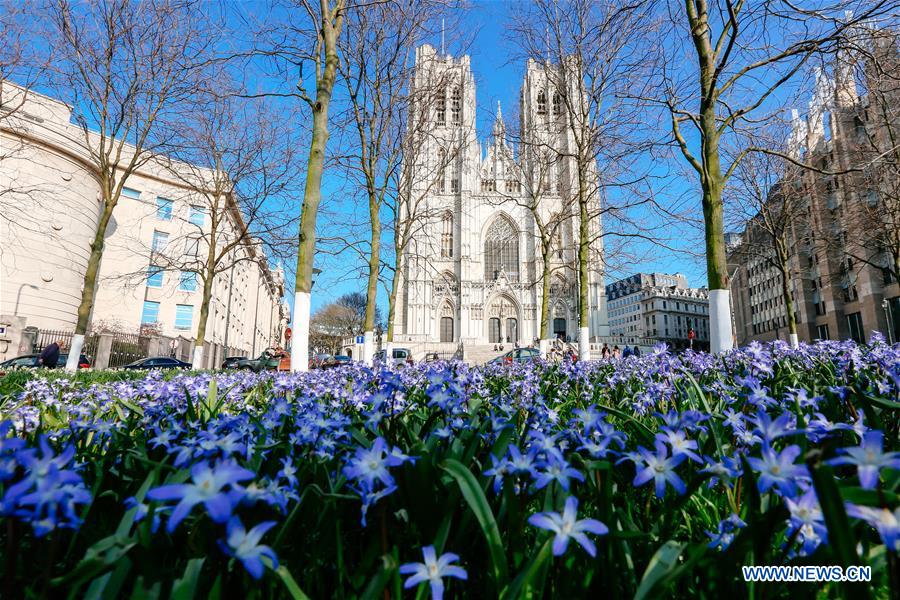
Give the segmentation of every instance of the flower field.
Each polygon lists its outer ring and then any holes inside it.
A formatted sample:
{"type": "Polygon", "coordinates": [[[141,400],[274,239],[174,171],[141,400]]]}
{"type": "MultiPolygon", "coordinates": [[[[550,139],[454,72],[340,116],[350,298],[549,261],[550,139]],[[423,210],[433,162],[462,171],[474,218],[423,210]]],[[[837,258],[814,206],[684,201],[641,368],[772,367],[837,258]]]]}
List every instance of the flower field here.
{"type": "Polygon", "coordinates": [[[900,586],[900,350],[875,339],[868,347],[827,341],[793,350],[785,345],[753,346],[724,355],[654,353],[613,362],[468,367],[460,363],[431,363],[393,370],[355,366],[303,374],[187,373],[165,378],[157,371],[134,380],[35,378],[0,403],[0,596],[39,598],[446,598],[819,597],[898,597],[900,586]],[[870,565],[872,582],[744,583],[741,565],[870,565]]]}

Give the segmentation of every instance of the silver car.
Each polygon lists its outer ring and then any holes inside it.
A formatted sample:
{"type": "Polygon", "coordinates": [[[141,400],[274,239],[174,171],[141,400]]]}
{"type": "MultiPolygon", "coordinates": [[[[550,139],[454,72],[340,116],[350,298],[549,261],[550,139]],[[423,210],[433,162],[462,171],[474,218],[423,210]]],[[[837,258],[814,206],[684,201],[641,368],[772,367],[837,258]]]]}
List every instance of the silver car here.
{"type": "MultiPolygon", "coordinates": [[[[392,364],[396,366],[413,363],[412,352],[406,348],[392,348],[392,364]]],[[[380,351],[376,352],[374,356],[375,360],[384,363],[386,351],[381,349],[380,351]]]]}

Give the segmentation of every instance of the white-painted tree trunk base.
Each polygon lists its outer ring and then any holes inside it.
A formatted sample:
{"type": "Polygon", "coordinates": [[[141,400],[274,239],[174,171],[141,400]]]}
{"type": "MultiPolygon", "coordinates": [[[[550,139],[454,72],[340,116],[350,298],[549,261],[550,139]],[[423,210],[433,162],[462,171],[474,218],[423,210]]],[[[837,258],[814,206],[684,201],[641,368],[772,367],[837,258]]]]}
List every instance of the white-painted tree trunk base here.
{"type": "Polygon", "coordinates": [[[789,336],[790,340],[790,344],[792,348],[797,349],[795,348],[799,348],[799,339],[798,334],[792,332],[789,336]]]}
{"type": "Polygon", "coordinates": [[[370,367],[373,363],[374,353],[374,331],[364,331],[363,354],[363,362],[370,367]]]}
{"type": "Polygon", "coordinates": [[[548,354],[551,343],[551,341],[547,339],[540,339],[539,342],[539,350],[541,359],[546,359],[548,354]]]}
{"type": "Polygon", "coordinates": [[[83,349],[85,336],[82,334],[75,334],[72,338],[65,367],[65,371],[74,373],[78,370],[79,359],[83,349]]]}
{"type": "Polygon", "coordinates": [[[199,345],[194,347],[192,359],[192,369],[196,370],[200,370],[204,369],[204,349],[203,345],[199,345]]]}
{"type": "Polygon", "coordinates": [[[309,321],[310,317],[310,293],[297,291],[295,295],[292,323],[291,364],[291,372],[304,372],[308,370],[309,321]]]}
{"type": "Polygon", "coordinates": [[[578,359],[584,361],[590,360],[590,350],[589,327],[581,327],[579,330],[579,346],[578,359]]]}
{"type": "Polygon", "coordinates": [[[730,350],[734,347],[731,313],[731,304],[730,291],[726,289],[714,289],[709,291],[709,313],[710,335],[710,349],[713,354],[717,354],[730,350]]]}

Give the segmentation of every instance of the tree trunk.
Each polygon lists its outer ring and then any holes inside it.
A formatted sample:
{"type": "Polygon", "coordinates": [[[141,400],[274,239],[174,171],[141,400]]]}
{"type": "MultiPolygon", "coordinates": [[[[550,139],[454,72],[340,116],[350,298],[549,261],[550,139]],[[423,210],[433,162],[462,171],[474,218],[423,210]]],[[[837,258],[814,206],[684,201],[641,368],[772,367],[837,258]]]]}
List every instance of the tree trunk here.
{"type": "MultiPolygon", "coordinates": [[[[65,367],[66,371],[71,372],[77,371],[80,356],[82,352],[86,332],[89,325],[95,299],[97,280],[104,249],[106,232],[116,203],[112,201],[106,201],[99,220],[93,241],[90,246],[90,253],[83,280],[82,294],[77,313],[76,325],[65,367]]],[[[111,196],[108,186],[104,185],[107,199],[111,196]]]]}
{"type": "Polygon", "coordinates": [[[322,0],[322,36],[324,41],[325,63],[324,71],[317,82],[316,97],[312,105],[313,125],[301,217],[293,315],[294,335],[292,340],[291,367],[292,372],[308,370],[308,354],[310,311],[310,296],[312,285],[312,273],[315,250],[315,237],[317,214],[321,196],[321,181],[324,168],[325,153],[328,136],[328,112],[339,59],[336,45],[342,21],[340,13],[343,9],[342,2],[338,2],[334,12],[330,10],[326,1],[322,0]]]}
{"type": "Polygon", "coordinates": [[[205,337],[208,319],[212,288],[212,276],[207,272],[204,282],[197,333],[194,345],[192,364],[192,369],[203,369],[205,337]]]}
{"type": "Polygon", "coordinates": [[[731,303],[724,236],[724,225],[722,191],[725,183],[720,164],[717,126],[713,99],[703,109],[701,116],[704,173],[701,177],[703,192],[703,207],[705,227],[705,241],[710,307],[710,348],[712,353],[719,353],[732,349],[734,345],[731,315],[731,303]]]}
{"type": "Polygon", "coordinates": [[[364,336],[363,359],[366,364],[371,365],[373,360],[374,352],[374,335],[378,277],[380,264],[380,249],[381,225],[377,195],[370,189],[369,194],[369,207],[371,230],[371,250],[368,267],[367,297],[364,324],[364,336]]]}
{"type": "Polygon", "coordinates": [[[790,272],[788,255],[782,242],[780,241],[776,250],[779,262],[779,270],[781,274],[782,284],[782,292],[787,318],[789,340],[792,348],[799,348],[799,343],[798,332],[794,309],[793,299],[790,288],[790,281],[789,276],[790,272]]]}
{"type": "Polygon", "coordinates": [[[589,321],[588,268],[590,234],[589,229],[589,212],[586,173],[586,166],[579,158],[578,173],[578,199],[580,215],[578,255],[579,289],[579,349],[578,356],[579,360],[590,360],[589,321]]]}

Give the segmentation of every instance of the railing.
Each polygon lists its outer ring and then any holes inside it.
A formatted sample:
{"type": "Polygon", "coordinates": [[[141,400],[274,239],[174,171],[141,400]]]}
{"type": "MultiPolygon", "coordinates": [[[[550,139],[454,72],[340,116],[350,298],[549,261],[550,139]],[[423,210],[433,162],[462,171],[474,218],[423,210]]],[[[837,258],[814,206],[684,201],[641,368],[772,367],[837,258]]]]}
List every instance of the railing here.
{"type": "MultiPolygon", "coordinates": [[[[54,342],[63,342],[61,345],[61,353],[66,354],[71,347],[72,340],[74,335],[74,331],[56,330],[39,330],[32,347],[32,352],[39,353],[50,344],[54,342]]],[[[85,335],[84,344],[81,353],[92,359],[96,356],[96,351],[100,335],[89,333],[85,335]]]]}

